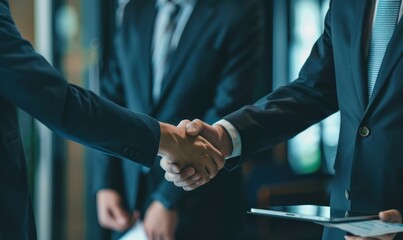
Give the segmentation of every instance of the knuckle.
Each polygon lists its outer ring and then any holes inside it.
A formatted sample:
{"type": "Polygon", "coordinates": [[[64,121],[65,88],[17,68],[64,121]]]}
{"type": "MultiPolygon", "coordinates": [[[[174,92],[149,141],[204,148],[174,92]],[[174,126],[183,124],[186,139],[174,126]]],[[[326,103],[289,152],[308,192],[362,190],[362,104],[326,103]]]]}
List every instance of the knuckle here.
{"type": "Polygon", "coordinates": [[[160,163],[161,169],[162,167],[165,171],[166,169],[165,170],[166,167],[166,161],[163,159],[161,159],[160,163]]]}

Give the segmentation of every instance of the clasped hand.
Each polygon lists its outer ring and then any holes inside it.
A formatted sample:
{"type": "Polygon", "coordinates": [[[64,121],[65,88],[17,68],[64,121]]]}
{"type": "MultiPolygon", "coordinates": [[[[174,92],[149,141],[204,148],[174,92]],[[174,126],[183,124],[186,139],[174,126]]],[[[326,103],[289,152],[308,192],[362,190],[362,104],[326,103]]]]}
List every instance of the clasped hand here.
{"type": "Polygon", "coordinates": [[[224,165],[224,157],[229,155],[232,151],[232,144],[226,132],[221,126],[217,125],[211,126],[199,120],[195,120],[191,122],[188,120],[183,120],[178,126],[180,133],[176,138],[177,142],[176,147],[172,146],[170,149],[170,154],[165,154],[160,163],[162,168],[166,171],[165,178],[169,181],[173,182],[176,186],[181,187],[187,191],[192,190],[210,181],[224,165]]]}
{"type": "Polygon", "coordinates": [[[166,178],[175,183],[175,185],[182,187],[186,190],[191,190],[208,182],[213,178],[224,165],[224,154],[220,151],[202,135],[197,132],[190,134],[186,130],[186,125],[191,122],[185,119],[176,127],[168,124],[160,123],[161,131],[161,135],[160,146],[158,154],[163,157],[161,161],[161,165],[166,172],[166,178]]]}

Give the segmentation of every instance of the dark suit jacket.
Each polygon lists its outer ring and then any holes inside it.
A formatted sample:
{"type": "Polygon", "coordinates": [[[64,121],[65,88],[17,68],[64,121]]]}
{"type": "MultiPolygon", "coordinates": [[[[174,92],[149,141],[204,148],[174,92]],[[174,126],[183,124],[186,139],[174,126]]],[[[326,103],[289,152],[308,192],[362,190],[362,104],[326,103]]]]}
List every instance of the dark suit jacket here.
{"type": "MultiPolygon", "coordinates": [[[[109,73],[103,80],[103,94],[112,100],[132,110],[142,112],[168,123],[177,124],[184,118],[192,119],[199,118],[212,124],[226,114],[251,101],[251,95],[254,81],[259,77],[261,41],[261,17],[257,2],[249,0],[199,0],[184,30],[176,52],[173,54],[169,70],[163,81],[160,100],[156,103],[152,102],[152,83],[151,46],[156,13],[155,0],[132,0],[126,7],[122,25],[117,34],[115,51],[116,55],[115,61],[109,64],[109,73]]],[[[235,235],[242,228],[242,217],[245,211],[242,205],[241,170],[238,169],[231,173],[222,173],[206,187],[192,193],[186,193],[165,180],[161,167],[157,164],[147,176],[148,201],[159,200],[167,207],[178,210],[180,220],[175,239],[236,239],[235,235]]],[[[94,157],[94,166],[91,170],[95,176],[96,191],[103,188],[113,188],[119,190],[125,198],[128,210],[133,211],[140,195],[139,182],[141,167],[126,161],[117,161],[111,158],[100,161],[94,157]]]]}
{"type": "Polygon", "coordinates": [[[149,166],[153,165],[159,142],[159,126],[157,121],[144,115],[131,113],[116,105],[106,101],[87,91],[75,86],[69,85],[57,71],[53,68],[39,55],[35,53],[31,45],[21,37],[10,15],[8,4],[7,0],[0,0],[0,164],[0,239],[36,239],[35,226],[30,197],[29,197],[25,162],[17,118],[16,110],[18,106],[33,116],[61,135],[95,148],[121,157],[135,160],[140,163],[149,166]]]}
{"type": "MultiPolygon", "coordinates": [[[[313,48],[311,54],[303,67],[297,80],[265,97],[252,106],[248,106],[226,117],[239,130],[242,140],[242,158],[264,150],[295,135],[304,129],[338,110],[341,112],[341,124],[339,144],[334,166],[335,174],[332,189],[331,206],[339,209],[375,212],[393,208],[403,211],[403,151],[401,137],[403,133],[403,43],[403,21],[398,24],[385,55],[371,99],[367,101],[367,58],[369,35],[373,15],[371,11],[371,1],[353,0],[338,0],[332,2],[326,18],[324,32],[313,48]],[[369,136],[359,133],[363,126],[369,128],[369,136]]],[[[324,239],[342,239],[342,235],[333,238],[331,234],[344,234],[326,230],[324,239]]]]}

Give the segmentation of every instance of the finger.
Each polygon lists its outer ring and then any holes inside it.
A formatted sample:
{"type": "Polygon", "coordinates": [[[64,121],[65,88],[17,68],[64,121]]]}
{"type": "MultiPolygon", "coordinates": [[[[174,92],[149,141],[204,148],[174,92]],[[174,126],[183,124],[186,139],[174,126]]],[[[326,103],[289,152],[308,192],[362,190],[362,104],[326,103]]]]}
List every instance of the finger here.
{"type": "Polygon", "coordinates": [[[154,234],[152,230],[150,229],[149,228],[147,224],[145,222],[144,227],[144,229],[147,236],[147,239],[149,240],[153,240],[154,234]]]}
{"type": "Polygon", "coordinates": [[[170,161],[166,158],[162,158],[160,162],[160,165],[163,170],[170,173],[180,173],[181,171],[181,169],[178,164],[174,163],[170,161]]]}
{"type": "Polygon", "coordinates": [[[195,169],[192,167],[188,167],[179,173],[172,173],[166,172],[165,174],[165,178],[166,180],[171,182],[188,180],[195,179],[199,179],[200,177],[195,173],[195,169]]]}
{"type": "Polygon", "coordinates": [[[402,221],[402,217],[399,211],[395,210],[386,210],[388,211],[383,211],[379,213],[379,216],[382,221],[389,222],[397,222],[401,223],[402,221]]]}
{"type": "Polygon", "coordinates": [[[120,225],[113,217],[108,217],[110,218],[103,219],[101,226],[106,227],[104,228],[112,229],[112,230],[120,232],[124,230],[125,228],[120,225]]]}
{"type": "Polygon", "coordinates": [[[124,210],[119,206],[115,206],[111,208],[112,216],[113,214],[114,224],[118,230],[125,230],[129,225],[129,217],[125,210],[124,210]]]}
{"type": "Polygon", "coordinates": [[[218,169],[216,170],[221,170],[225,165],[225,159],[220,151],[213,147],[212,146],[209,152],[210,156],[211,156],[210,161],[212,161],[216,167],[218,169]]]}
{"type": "Polygon", "coordinates": [[[201,177],[197,174],[194,174],[193,176],[187,179],[178,181],[174,181],[174,184],[179,187],[184,187],[189,186],[195,184],[198,180],[202,181],[201,177]]]}
{"type": "Polygon", "coordinates": [[[204,129],[207,124],[206,124],[202,121],[198,119],[196,119],[186,125],[186,133],[191,136],[196,136],[203,132],[204,129]]]}
{"type": "MultiPolygon", "coordinates": [[[[207,153],[205,157],[204,155],[203,158],[201,159],[199,159],[201,163],[205,163],[203,164],[199,164],[195,166],[196,172],[200,177],[203,182],[208,182],[211,178],[207,168],[206,169],[208,159],[203,159],[204,158],[210,158],[209,157],[207,153]]],[[[209,163],[210,165],[212,164],[210,163],[209,163]]]]}
{"type": "Polygon", "coordinates": [[[109,228],[113,228],[115,227],[113,223],[114,221],[109,211],[107,210],[103,211],[99,211],[99,218],[98,216],[99,223],[102,227],[109,228]]]}
{"type": "Polygon", "coordinates": [[[177,126],[178,127],[186,127],[187,125],[187,124],[191,123],[191,121],[187,119],[185,119],[181,121],[177,126]]]}
{"type": "Polygon", "coordinates": [[[205,184],[206,183],[208,182],[203,182],[203,181],[201,178],[200,180],[188,186],[182,188],[186,191],[191,191],[205,184]]]}
{"type": "Polygon", "coordinates": [[[345,236],[345,239],[348,240],[378,240],[380,239],[369,237],[365,238],[361,237],[353,236],[345,236]]]}
{"type": "Polygon", "coordinates": [[[354,236],[345,236],[345,239],[348,240],[361,240],[362,238],[354,236]]]}
{"type": "Polygon", "coordinates": [[[210,179],[214,178],[218,172],[218,169],[214,161],[210,158],[211,159],[207,161],[205,167],[206,171],[209,175],[210,179]]]}
{"type": "Polygon", "coordinates": [[[174,184],[178,187],[185,187],[190,186],[194,184],[200,180],[201,180],[200,178],[196,180],[187,179],[189,180],[179,181],[175,181],[174,184]]]}

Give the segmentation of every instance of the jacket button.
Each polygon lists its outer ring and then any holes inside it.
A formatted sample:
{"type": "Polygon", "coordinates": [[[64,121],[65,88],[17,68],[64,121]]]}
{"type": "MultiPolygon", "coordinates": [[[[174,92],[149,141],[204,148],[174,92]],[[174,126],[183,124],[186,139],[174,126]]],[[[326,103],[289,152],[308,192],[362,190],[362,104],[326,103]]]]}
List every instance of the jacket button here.
{"type": "Polygon", "coordinates": [[[365,137],[369,136],[370,132],[369,128],[365,126],[359,128],[359,133],[361,137],[365,137]]]}
{"type": "Polygon", "coordinates": [[[350,191],[349,190],[345,190],[345,196],[346,200],[350,200],[351,196],[350,195],[350,191]]]}

